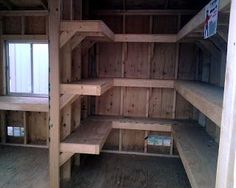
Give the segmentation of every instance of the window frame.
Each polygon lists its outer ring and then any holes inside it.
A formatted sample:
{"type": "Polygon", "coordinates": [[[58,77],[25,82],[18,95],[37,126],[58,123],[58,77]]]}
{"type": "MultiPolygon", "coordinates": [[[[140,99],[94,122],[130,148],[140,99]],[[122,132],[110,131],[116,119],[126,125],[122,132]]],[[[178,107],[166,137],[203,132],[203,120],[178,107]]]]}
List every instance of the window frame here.
{"type": "MultiPolygon", "coordinates": [[[[48,88],[48,94],[37,94],[33,93],[34,84],[33,81],[34,76],[33,69],[33,63],[34,65],[33,58],[33,44],[47,44],[49,45],[48,41],[35,41],[29,40],[31,41],[11,40],[7,40],[9,41],[5,41],[5,53],[6,69],[6,94],[7,96],[30,97],[38,97],[47,98],[49,95],[49,85],[48,88]],[[9,44],[12,44],[10,43],[18,44],[22,44],[20,43],[26,44],[30,44],[31,63],[31,91],[30,93],[26,93],[22,92],[21,93],[15,92],[10,92],[10,70],[9,53],[9,44]]],[[[48,72],[49,70],[49,59],[48,61],[48,72]]],[[[49,56],[49,52],[48,50],[48,54],[49,56]]],[[[48,79],[49,81],[49,76],[48,79]]]]}

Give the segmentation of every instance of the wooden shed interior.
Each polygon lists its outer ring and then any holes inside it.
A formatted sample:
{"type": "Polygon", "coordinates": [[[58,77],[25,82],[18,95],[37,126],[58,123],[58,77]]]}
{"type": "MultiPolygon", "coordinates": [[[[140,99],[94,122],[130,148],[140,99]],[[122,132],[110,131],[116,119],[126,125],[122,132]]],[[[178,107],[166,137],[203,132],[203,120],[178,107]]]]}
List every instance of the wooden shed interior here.
{"type": "MultiPolygon", "coordinates": [[[[24,187],[45,187],[56,188],[62,186],[62,181],[71,179],[71,168],[80,161],[81,154],[97,155],[104,153],[150,156],[170,159],[180,158],[192,188],[236,188],[235,152],[236,130],[236,73],[236,26],[235,22],[236,10],[236,0],[220,0],[217,33],[208,39],[204,39],[203,26],[205,22],[205,7],[210,0],[47,0],[0,0],[0,136],[1,140],[0,151],[0,187],[13,187],[1,166],[8,155],[1,156],[7,148],[14,148],[18,153],[19,147],[22,151],[37,148],[37,156],[43,151],[48,152],[49,158],[43,155],[44,164],[38,163],[39,167],[27,182],[37,177],[33,184],[15,183],[24,187]],[[49,78],[47,87],[49,91],[47,96],[9,92],[12,77],[9,72],[9,47],[10,43],[31,43],[48,43],[49,55],[49,68],[48,75],[39,75],[40,80],[49,78]],[[15,136],[15,130],[19,130],[22,134],[15,136]],[[13,133],[8,132],[12,129],[13,133]]],[[[27,156],[20,155],[16,161],[28,160],[27,156]]],[[[22,70],[25,75],[27,70],[22,70]]]]}

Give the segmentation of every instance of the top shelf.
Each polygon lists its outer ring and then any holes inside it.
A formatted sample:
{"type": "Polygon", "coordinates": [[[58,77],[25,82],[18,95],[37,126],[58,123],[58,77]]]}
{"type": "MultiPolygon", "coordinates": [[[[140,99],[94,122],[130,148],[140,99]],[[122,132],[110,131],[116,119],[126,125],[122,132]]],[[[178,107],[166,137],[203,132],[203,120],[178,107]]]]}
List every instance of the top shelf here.
{"type": "Polygon", "coordinates": [[[110,40],[114,40],[114,34],[104,22],[99,20],[87,20],[85,21],[81,20],[79,21],[62,21],[60,25],[61,32],[62,31],[69,32],[80,33],[84,34],[86,36],[105,37],[110,40]]]}
{"type": "Polygon", "coordinates": [[[187,81],[176,81],[175,84],[175,88],[177,92],[181,95],[194,106],[220,127],[221,123],[222,110],[223,102],[223,95],[224,91],[223,88],[218,87],[207,84],[201,82],[187,81]]]}
{"type": "MultiPolygon", "coordinates": [[[[205,7],[196,15],[180,30],[177,35],[177,41],[181,40],[182,39],[191,33],[195,31],[194,30],[198,29],[198,28],[203,26],[205,21],[205,7]]],[[[228,8],[229,10],[231,0],[221,0],[219,3],[219,12],[222,12],[227,10],[228,8]]]]}

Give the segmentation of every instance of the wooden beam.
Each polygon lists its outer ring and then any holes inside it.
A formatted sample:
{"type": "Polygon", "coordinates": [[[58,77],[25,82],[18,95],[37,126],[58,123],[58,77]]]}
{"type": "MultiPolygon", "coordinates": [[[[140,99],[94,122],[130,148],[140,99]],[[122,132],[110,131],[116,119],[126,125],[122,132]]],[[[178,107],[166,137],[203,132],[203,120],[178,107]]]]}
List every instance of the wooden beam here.
{"type": "Polygon", "coordinates": [[[143,79],[136,79],[118,78],[114,78],[113,81],[114,86],[123,87],[136,87],[153,88],[174,88],[174,81],[172,80],[161,80],[143,79]]]}
{"type": "Polygon", "coordinates": [[[0,121],[1,135],[1,142],[2,144],[6,143],[7,134],[6,125],[6,112],[4,111],[0,111],[0,121]]]}
{"type": "Polygon", "coordinates": [[[46,35],[3,35],[0,37],[4,40],[8,40],[15,41],[13,40],[17,41],[15,40],[20,41],[18,40],[27,41],[48,41],[48,36],[46,35]]]}
{"type": "Polygon", "coordinates": [[[171,126],[177,123],[177,121],[171,120],[156,119],[138,118],[126,118],[122,117],[106,116],[91,116],[89,120],[90,122],[94,122],[94,124],[97,122],[111,122],[112,124],[112,128],[115,129],[135,130],[151,131],[166,132],[171,132],[171,126]]]}
{"type": "MultiPolygon", "coordinates": [[[[182,39],[186,36],[191,33],[196,29],[203,25],[205,21],[205,7],[195,16],[180,30],[177,35],[177,41],[181,40],[182,39]]],[[[223,11],[229,7],[231,0],[221,0],[219,3],[219,11],[223,11]]]]}
{"type": "Polygon", "coordinates": [[[60,109],[63,109],[66,105],[71,104],[81,96],[74,94],[65,94],[61,96],[60,99],[60,109]]]}
{"type": "Polygon", "coordinates": [[[80,34],[76,34],[71,40],[71,49],[73,50],[87,37],[84,35],[80,34]]]}
{"type": "Polygon", "coordinates": [[[223,109],[222,116],[221,128],[220,139],[218,160],[217,173],[216,184],[216,188],[222,188],[235,187],[236,182],[235,177],[236,157],[236,148],[235,150],[236,142],[236,110],[236,76],[235,72],[236,68],[236,26],[235,22],[236,14],[236,0],[232,0],[231,7],[230,15],[229,32],[227,55],[226,71],[224,91],[223,109]]]}
{"type": "Polygon", "coordinates": [[[89,20],[91,21],[62,21],[61,24],[61,31],[75,31],[81,33],[93,33],[96,37],[98,33],[100,33],[105,37],[106,37],[111,40],[114,40],[114,35],[112,31],[106,26],[104,22],[100,21],[93,21],[89,20]]]}
{"type": "Polygon", "coordinates": [[[62,152],[60,155],[60,166],[61,166],[67,162],[74,154],[75,153],[66,152],[62,152]]]}
{"type": "Polygon", "coordinates": [[[149,9],[145,10],[102,10],[94,11],[93,13],[96,15],[130,15],[169,15],[193,15],[197,13],[197,10],[186,10],[182,9],[178,10],[168,9],[165,10],[161,9],[160,10],[156,9],[149,9]]]}
{"type": "Polygon", "coordinates": [[[67,32],[65,31],[61,33],[60,36],[60,48],[62,48],[76,33],[76,31],[71,31],[67,32]]]}
{"type": "Polygon", "coordinates": [[[48,10],[6,10],[8,11],[4,10],[1,10],[0,12],[0,16],[48,16],[49,13],[48,10]]]}
{"type": "Polygon", "coordinates": [[[156,42],[163,43],[161,42],[170,43],[175,43],[176,41],[176,37],[178,37],[174,34],[115,34],[115,42],[156,42]]]}
{"type": "Polygon", "coordinates": [[[49,48],[49,62],[50,72],[49,76],[50,90],[49,96],[50,94],[50,108],[49,115],[50,113],[49,134],[50,139],[49,146],[49,170],[50,184],[50,188],[60,187],[60,156],[59,158],[60,150],[60,78],[59,73],[60,75],[59,62],[59,50],[60,46],[59,42],[60,38],[59,36],[60,26],[60,0],[50,0],[49,3],[50,14],[49,15],[49,41],[50,39],[49,48]]]}

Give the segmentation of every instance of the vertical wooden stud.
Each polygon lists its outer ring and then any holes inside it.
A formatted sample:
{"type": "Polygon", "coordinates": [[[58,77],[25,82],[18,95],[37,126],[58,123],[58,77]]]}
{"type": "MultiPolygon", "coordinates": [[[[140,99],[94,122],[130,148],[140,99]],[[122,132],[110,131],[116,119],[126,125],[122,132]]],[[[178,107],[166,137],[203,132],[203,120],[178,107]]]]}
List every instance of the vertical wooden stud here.
{"type": "Polygon", "coordinates": [[[50,76],[49,83],[49,98],[50,96],[49,104],[50,124],[49,122],[50,129],[49,134],[50,138],[49,151],[49,170],[50,184],[50,188],[56,188],[60,187],[60,166],[59,162],[60,146],[60,79],[59,56],[59,47],[60,19],[60,0],[49,0],[49,8],[50,10],[49,17],[49,70],[50,76]]]}
{"type": "Polygon", "coordinates": [[[235,23],[236,19],[236,0],[232,0],[231,3],[230,19],[229,26],[229,31],[227,53],[227,58],[225,82],[224,92],[223,107],[221,126],[220,142],[219,149],[216,182],[216,188],[225,188],[234,187],[235,180],[234,173],[234,168],[236,161],[235,162],[236,140],[236,82],[236,76],[235,72],[236,68],[236,25],[235,23]]]}
{"type": "MultiPolygon", "coordinates": [[[[178,73],[179,57],[179,53],[180,45],[178,42],[176,45],[176,50],[175,65],[175,80],[178,80],[178,73]]],[[[177,118],[176,117],[176,100],[177,94],[175,90],[174,89],[173,101],[172,116],[173,119],[177,118]]],[[[178,18],[178,22],[177,27],[178,31],[180,29],[181,21],[181,17],[179,14],[178,18]]]]}
{"type": "Polygon", "coordinates": [[[28,136],[27,122],[27,112],[23,112],[23,119],[24,133],[24,144],[27,144],[28,136]]]}

